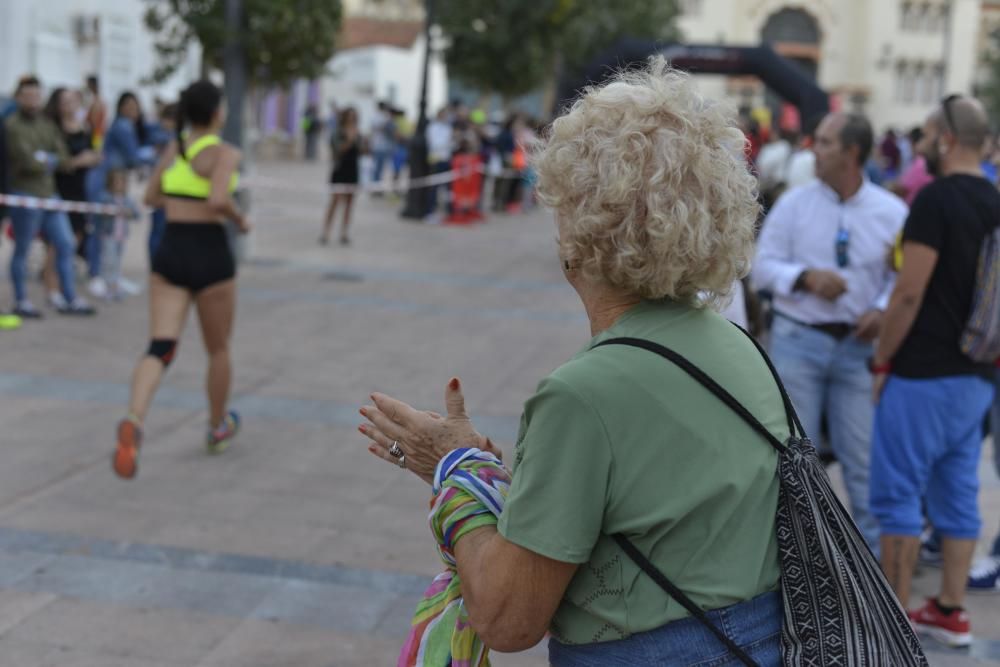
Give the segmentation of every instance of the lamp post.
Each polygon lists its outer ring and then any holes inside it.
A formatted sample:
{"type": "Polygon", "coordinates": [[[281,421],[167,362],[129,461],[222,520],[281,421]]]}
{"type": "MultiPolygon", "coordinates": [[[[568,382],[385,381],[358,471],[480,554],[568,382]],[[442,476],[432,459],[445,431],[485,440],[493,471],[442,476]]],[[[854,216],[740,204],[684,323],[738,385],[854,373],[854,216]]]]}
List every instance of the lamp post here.
{"type": "MultiPolygon", "coordinates": [[[[242,0],[225,0],[224,10],[225,14],[226,34],[223,50],[224,88],[227,111],[227,115],[223,132],[223,138],[232,145],[243,148],[243,134],[244,104],[246,93],[246,58],[243,42],[244,9],[242,0]]],[[[234,222],[227,220],[226,229],[237,262],[242,263],[251,252],[246,236],[239,232],[234,222]]],[[[238,207],[245,213],[249,211],[250,205],[249,191],[242,184],[234,194],[238,207]]]]}
{"type": "Polygon", "coordinates": [[[224,43],[223,60],[225,80],[224,89],[227,106],[227,117],[223,132],[223,136],[226,141],[238,147],[242,147],[243,131],[243,111],[246,88],[246,61],[242,43],[243,8],[241,0],[225,0],[226,39],[224,43]]]}
{"type": "Polygon", "coordinates": [[[426,140],[427,118],[427,94],[429,63],[431,56],[431,30],[434,14],[434,0],[425,0],[425,23],[424,30],[425,46],[417,126],[408,148],[408,156],[409,176],[411,183],[408,189],[405,206],[401,213],[402,217],[413,220],[421,220],[428,214],[428,189],[426,185],[416,186],[412,185],[413,179],[426,177],[430,170],[428,162],[428,148],[426,140]]]}

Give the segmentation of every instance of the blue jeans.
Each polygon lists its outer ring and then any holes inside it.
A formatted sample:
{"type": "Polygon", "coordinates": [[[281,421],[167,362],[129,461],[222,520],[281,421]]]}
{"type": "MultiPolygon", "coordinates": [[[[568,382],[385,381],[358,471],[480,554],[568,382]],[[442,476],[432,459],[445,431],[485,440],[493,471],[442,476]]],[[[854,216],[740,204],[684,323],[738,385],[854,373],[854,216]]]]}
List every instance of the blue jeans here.
{"type": "Polygon", "coordinates": [[[373,159],[373,182],[377,183],[381,181],[384,169],[387,162],[391,161],[392,157],[392,152],[390,148],[386,150],[374,151],[372,155],[373,159]]]}
{"type": "Polygon", "coordinates": [[[867,359],[872,353],[872,345],[850,336],[838,341],[834,337],[776,315],[772,330],[771,355],[774,364],[788,391],[808,436],[818,443],[822,417],[826,413],[831,449],[841,464],[853,518],[869,546],[878,555],[879,527],[869,508],[869,483],[871,436],[874,413],[871,376],[867,368],[867,359]]]}
{"type": "Polygon", "coordinates": [[[15,245],[10,265],[10,273],[16,302],[21,302],[27,298],[26,287],[27,257],[32,243],[38,234],[39,230],[43,231],[56,253],[56,267],[62,293],[67,301],[72,302],[76,297],[74,279],[74,259],[76,247],[76,242],[67,214],[62,212],[23,208],[10,208],[9,211],[15,237],[15,245]]]}
{"type": "MultiPolygon", "coordinates": [[[[647,632],[635,634],[623,640],[581,645],[565,645],[551,638],[548,645],[550,665],[554,667],[633,667],[641,665],[648,667],[737,667],[743,664],[700,622],[693,618],[685,618],[647,632]]],[[[781,633],[783,611],[780,593],[772,592],[729,607],[708,612],[708,618],[762,667],[776,667],[781,664],[781,633]]]]}
{"type": "Polygon", "coordinates": [[[978,509],[978,468],[981,451],[983,418],[993,399],[993,384],[975,376],[963,376],[917,379],[890,376],[880,399],[875,419],[871,483],[871,505],[880,523],[883,534],[919,536],[923,528],[922,501],[926,501],[927,516],[941,536],[957,539],[978,539],[981,521],[978,509]]]}
{"type": "MultiPolygon", "coordinates": [[[[994,380],[995,394],[990,413],[993,443],[992,444],[996,474],[1000,477],[1000,369],[996,370],[994,380]]],[[[1000,531],[998,531],[989,554],[1000,557],[1000,531]]]]}

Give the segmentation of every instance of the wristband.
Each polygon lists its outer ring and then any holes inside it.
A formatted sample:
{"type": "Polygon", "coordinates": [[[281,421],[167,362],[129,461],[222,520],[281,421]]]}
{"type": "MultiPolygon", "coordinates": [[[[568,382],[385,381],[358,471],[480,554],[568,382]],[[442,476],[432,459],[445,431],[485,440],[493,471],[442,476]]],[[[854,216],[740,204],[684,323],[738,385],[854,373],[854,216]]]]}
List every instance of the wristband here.
{"type": "Polygon", "coordinates": [[[870,373],[874,375],[879,375],[890,374],[892,367],[891,362],[886,362],[882,364],[876,364],[874,358],[875,357],[869,357],[867,361],[867,366],[870,373]]]}

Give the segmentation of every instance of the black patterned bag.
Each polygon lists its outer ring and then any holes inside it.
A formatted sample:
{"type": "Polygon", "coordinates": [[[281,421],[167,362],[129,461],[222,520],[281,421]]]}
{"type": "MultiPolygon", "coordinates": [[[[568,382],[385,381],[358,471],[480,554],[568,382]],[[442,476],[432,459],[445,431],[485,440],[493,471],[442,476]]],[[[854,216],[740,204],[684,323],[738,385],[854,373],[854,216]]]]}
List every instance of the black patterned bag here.
{"type": "MultiPolygon", "coordinates": [[[[676,352],[648,340],[629,338],[610,339],[597,344],[635,346],[659,355],[678,366],[740,416],[778,452],[780,488],[776,520],[784,614],[782,633],[782,662],[788,667],[911,667],[928,667],[927,659],[905,613],[884,576],[877,561],[850,516],[833,491],[827,475],[806,436],[778,374],[763,349],[747,334],[761,352],[777,383],[785,408],[791,437],[783,445],[746,408],[706,374],[676,352]]],[[[756,666],[754,661],[707,618],[706,614],[663,575],[624,535],[613,537],[629,557],[666,592],[700,621],[745,665],[756,666]]]]}

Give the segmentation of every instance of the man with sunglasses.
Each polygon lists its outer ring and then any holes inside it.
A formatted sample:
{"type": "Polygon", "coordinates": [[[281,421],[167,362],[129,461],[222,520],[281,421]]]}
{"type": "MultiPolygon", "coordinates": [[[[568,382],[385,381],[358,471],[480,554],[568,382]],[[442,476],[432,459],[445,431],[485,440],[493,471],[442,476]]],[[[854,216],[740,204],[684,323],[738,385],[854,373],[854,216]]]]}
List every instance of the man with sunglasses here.
{"type": "Polygon", "coordinates": [[[968,321],[977,284],[977,270],[984,241],[1000,222],[1000,192],[982,175],[982,151],[989,132],[988,118],[980,103],[970,98],[950,95],[927,120],[919,148],[935,181],[924,188],[914,201],[903,232],[902,265],[881,330],[878,347],[872,361],[877,406],[872,457],[871,504],[881,526],[882,565],[902,604],[908,604],[923,522],[922,505],[942,539],[943,572],[940,594],[909,614],[916,628],[950,645],[965,646],[971,642],[970,622],[962,607],[970,565],[981,526],[978,504],[978,467],[981,450],[983,418],[993,399],[993,365],[974,362],[962,352],[959,341],[968,321]]]}
{"type": "Polygon", "coordinates": [[[827,421],[830,447],[842,466],[853,516],[867,542],[877,553],[879,528],[869,508],[869,475],[873,406],[871,401],[872,379],[866,368],[894,278],[886,259],[907,214],[902,200],[864,178],[864,167],[874,144],[872,127],[863,116],[833,112],[823,119],[815,133],[816,180],[788,192],[779,200],[764,222],[752,277],[757,288],[773,291],[775,317],[771,333],[771,356],[802,419],[806,432],[818,441],[824,413],[827,421]]]}

